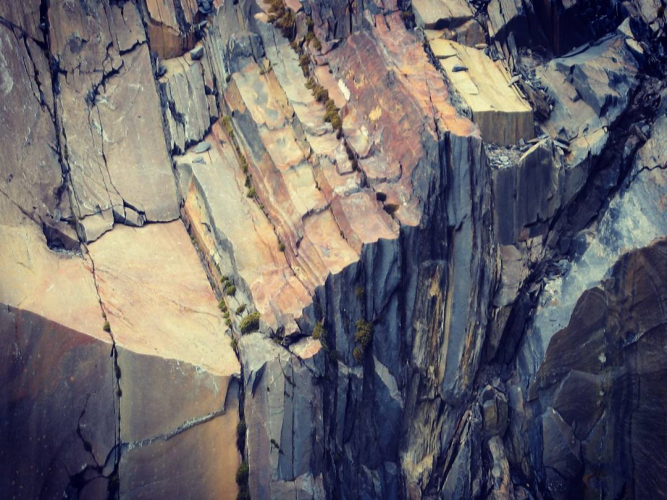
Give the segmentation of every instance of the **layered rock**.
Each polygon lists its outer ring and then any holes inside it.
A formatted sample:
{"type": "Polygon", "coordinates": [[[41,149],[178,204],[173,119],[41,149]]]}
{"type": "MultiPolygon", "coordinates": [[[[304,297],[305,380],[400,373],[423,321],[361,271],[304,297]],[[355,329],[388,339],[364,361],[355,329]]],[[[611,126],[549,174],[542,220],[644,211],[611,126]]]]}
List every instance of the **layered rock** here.
{"type": "Polygon", "coordinates": [[[651,435],[660,438],[664,393],[660,388],[664,290],[665,131],[662,62],[664,12],[658,2],[455,2],[381,3],[146,0],[141,2],[10,4],[0,6],[0,101],[8,161],[3,165],[0,201],[2,376],[0,486],[18,498],[405,498],[642,498],[665,487],[659,473],[665,462],[651,435]],[[574,34],[566,30],[571,19],[592,25],[574,34]],[[602,19],[598,13],[614,3],[614,14],[602,19]],[[556,59],[581,41],[590,44],[556,59]]]}

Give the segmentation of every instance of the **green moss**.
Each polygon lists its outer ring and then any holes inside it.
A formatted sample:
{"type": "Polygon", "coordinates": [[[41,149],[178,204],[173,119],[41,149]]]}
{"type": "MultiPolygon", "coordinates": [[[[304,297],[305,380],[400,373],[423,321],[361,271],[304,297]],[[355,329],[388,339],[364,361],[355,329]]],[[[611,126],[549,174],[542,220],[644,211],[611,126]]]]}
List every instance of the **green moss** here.
{"type": "Polygon", "coordinates": [[[311,60],[308,54],[305,53],[301,55],[299,60],[299,64],[304,74],[307,75],[309,72],[309,67],[311,60]]]}
{"type": "Polygon", "coordinates": [[[259,328],[260,313],[256,311],[249,314],[241,320],[239,327],[242,333],[245,334],[253,332],[258,330],[259,328]]]}
{"type": "Polygon", "coordinates": [[[325,102],[326,110],[324,118],[324,121],[330,123],[335,130],[342,130],[342,121],[339,114],[339,110],[336,106],[334,101],[328,97],[328,91],[327,94],[327,99],[325,102]]]}
{"type": "Polygon", "coordinates": [[[355,340],[364,348],[368,346],[371,342],[373,338],[373,328],[372,323],[366,321],[360,318],[356,323],[357,331],[355,335],[355,340]]]}
{"type": "Polygon", "coordinates": [[[237,152],[239,156],[239,160],[243,173],[247,174],[249,169],[249,166],[246,157],[240,152],[240,148],[237,148],[237,152]]]}
{"type": "Polygon", "coordinates": [[[111,331],[111,329],[109,321],[105,320],[105,321],[103,325],[103,330],[108,333],[112,332],[111,331]]]}
{"type": "Polygon", "coordinates": [[[226,295],[230,296],[234,296],[236,292],[236,286],[231,282],[227,282],[227,283],[224,288],[224,291],[226,295]]]}
{"type": "Polygon", "coordinates": [[[281,240],[279,243],[279,248],[280,252],[284,252],[286,248],[284,243],[281,240]]]}
{"type": "Polygon", "coordinates": [[[230,345],[235,352],[238,348],[238,343],[236,339],[234,338],[232,338],[230,342],[230,345]]]}
{"type": "Polygon", "coordinates": [[[244,304],[240,304],[242,305],[238,306],[235,312],[235,314],[239,315],[243,313],[245,311],[246,307],[246,305],[244,304]]]}
{"type": "Polygon", "coordinates": [[[231,118],[226,115],[221,118],[221,120],[223,125],[227,133],[230,137],[231,138],[233,138],[234,134],[233,127],[232,128],[231,118]]]}
{"type": "MultiPolygon", "coordinates": [[[[218,306],[218,307],[223,313],[227,312],[227,307],[225,302],[224,299],[220,299],[218,306]]],[[[224,281],[223,283],[225,283],[224,281]]]]}
{"type": "Polygon", "coordinates": [[[247,485],[246,485],[239,487],[239,491],[237,495],[237,500],[251,500],[249,489],[247,485]]]}
{"type": "Polygon", "coordinates": [[[317,83],[315,87],[313,90],[313,94],[316,100],[323,103],[327,102],[329,99],[329,94],[327,90],[322,86],[318,84],[317,83]]]}
{"type": "Polygon", "coordinates": [[[247,428],[247,426],[244,420],[240,420],[237,426],[237,447],[241,452],[245,447],[245,443],[247,428]]]}
{"type": "Polygon", "coordinates": [[[246,194],[247,197],[250,198],[255,198],[257,195],[255,188],[251,186],[248,190],[246,194]]]}
{"type": "Polygon", "coordinates": [[[236,480],[237,484],[241,486],[248,484],[249,474],[249,467],[247,462],[243,461],[239,466],[236,475],[236,480]]]}
{"type": "Polygon", "coordinates": [[[360,286],[357,286],[355,290],[356,297],[360,300],[361,300],[364,298],[365,294],[364,288],[360,286]]]}
{"type": "Polygon", "coordinates": [[[363,359],[365,353],[365,349],[361,346],[360,347],[359,345],[354,348],[353,352],[353,356],[357,363],[360,363],[363,359]]]}
{"type": "Polygon", "coordinates": [[[325,342],[327,338],[327,332],[323,325],[323,322],[319,321],[321,322],[317,322],[313,330],[313,335],[312,333],[313,338],[317,340],[324,339],[325,342]]]}

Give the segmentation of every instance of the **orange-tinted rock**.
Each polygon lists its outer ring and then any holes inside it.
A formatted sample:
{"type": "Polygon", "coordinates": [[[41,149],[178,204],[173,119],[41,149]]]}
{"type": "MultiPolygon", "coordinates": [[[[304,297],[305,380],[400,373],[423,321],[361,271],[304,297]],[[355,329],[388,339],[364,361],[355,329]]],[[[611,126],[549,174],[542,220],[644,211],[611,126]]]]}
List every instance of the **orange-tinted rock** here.
{"type": "Polygon", "coordinates": [[[24,216],[3,195],[0,199],[0,211],[12,224],[0,223],[0,387],[0,442],[0,487],[7,498],[61,498],[64,491],[76,492],[75,479],[80,482],[79,489],[95,478],[106,485],[106,480],[100,478],[104,466],[116,441],[115,389],[111,357],[112,340],[103,329],[104,322],[95,287],[90,262],[74,254],[59,254],[49,250],[39,226],[24,216]]]}
{"type": "Polygon", "coordinates": [[[194,35],[191,27],[198,9],[196,0],[146,0],[148,14],[147,27],[152,49],[163,59],[175,58],[182,55],[191,48],[194,42],[194,35]],[[184,24],[179,23],[178,12],[182,13],[184,24]]]}
{"type": "MultiPolygon", "coordinates": [[[[235,308],[251,301],[262,315],[262,319],[273,328],[283,325],[289,331],[296,329],[295,320],[310,300],[307,291],[289,266],[284,253],[280,252],[278,239],[272,226],[256,202],[245,195],[244,177],[232,146],[217,123],[213,128],[213,134],[206,138],[212,145],[210,150],[202,155],[190,153],[178,159],[179,166],[187,164],[191,174],[182,188],[185,201],[185,210],[200,243],[205,248],[209,259],[216,264],[222,274],[232,279],[237,287],[236,296],[226,298],[235,308]],[[196,162],[197,157],[202,158],[205,163],[196,162]]],[[[242,318],[234,317],[235,321],[242,318]]]]}

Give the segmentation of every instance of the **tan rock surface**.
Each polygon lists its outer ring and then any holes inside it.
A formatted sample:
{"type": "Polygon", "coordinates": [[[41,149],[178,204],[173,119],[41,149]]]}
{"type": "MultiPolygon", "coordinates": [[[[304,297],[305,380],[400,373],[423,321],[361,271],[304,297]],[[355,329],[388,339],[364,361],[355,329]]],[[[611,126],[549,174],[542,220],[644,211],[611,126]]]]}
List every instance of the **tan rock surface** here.
{"type": "MultiPolygon", "coordinates": [[[[222,486],[232,485],[239,458],[236,451],[235,432],[238,416],[234,404],[238,387],[232,379],[240,374],[239,364],[224,332],[222,316],[198,257],[181,221],[164,224],[154,224],[138,229],[121,226],[89,246],[94,263],[98,289],[115,340],[122,395],[120,404],[121,440],[128,445],[121,464],[120,474],[129,480],[121,486],[128,489],[128,498],[141,498],[151,491],[155,493],[170,491],[172,496],[182,488],[202,492],[202,498],[215,498],[222,486]],[[182,454],[184,448],[199,449],[198,459],[182,467],[179,461],[169,461],[168,456],[182,454]]],[[[220,498],[234,498],[234,488],[220,498]]]]}
{"type": "Polygon", "coordinates": [[[302,309],[311,301],[308,292],[289,266],[284,253],[280,252],[278,239],[271,225],[257,203],[245,196],[244,178],[233,148],[217,123],[207,140],[212,144],[212,148],[201,156],[191,152],[176,161],[180,164],[189,164],[193,179],[185,185],[185,211],[197,235],[197,240],[205,247],[210,259],[220,268],[221,273],[233,279],[237,286],[236,307],[242,303],[241,295],[244,289],[262,315],[262,319],[276,329],[281,323],[289,330],[296,329],[294,319],[300,316],[302,309]],[[197,157],[204,158],[206,163],[198,163],[194,161],[197,157]]]}
{"type": "Polygon", "coordinates": [[[155,355],[192,364],[219,376],[230,376],[238,372],[238,363],[223,333],[222,318],[217,308],[217,304],[195,251],[183,226],[179,221],[165,224],[155,224],[138,229],[121,226],[89,247],[91,257],[94,262],[99,292],[117,343],[140,354],[155,355]]]}
{"type": "Polygon", "coordinates": [[[223,332],[222,317],[196,253],[181,222],[131,229],[122,225],[90,246],[90,258],[50,251],[38,226],[20,214],[18,208],[0,197],[0,210],[18,224],[0,226],[0,338],[3,342],[0,380],[4,381],[0,402],[14,401],[11,407],[1,404],[3,421],[12,423],[12,433],[1,438],[10,446],[0,451],[0,476],[6,478],[15,473],[12,485],[0,481],[4,491],[21,492],[24,498],[35,498],[40,492],[62,492],[70,481],[67,471],[79,471],[91,466],[84,494],[94,496],[97,486],[106,491],[106,481],[97,467],[108,467],[103,474],[109,476],[115,456],[110,453],[117,439],[124,441],[120,471],[123,495],[129,498],[151,497],[178,498],[177,491],[200,491],[198,498],[236,498],[234,475],[240,460],[236,447],[237,400],[239,364],[223,332]],[[185,466],[169,457],[184,455],[187,449],[198,451],[185,466]],[[36,438],[41,445],[26,448],[31,453],[17,453],[36,438]],[[103,308],[111,327],[111,334],[104,331],[103,308]],[[52,469],[54,461],[64,466],[52,469]],[[43,478],[35,482],[34,473],[43,478]]]}
{"type": "Polygon", "coordinates": [[[465,0],[416,0],[413,4],[414,13],[417,21],[420,26],[429,29],[453,28],[469,20],[473,17],[473,13],[470,7],[465,0]]]}
{"type": "Polygon", "coordinates": [[[463,46],[454,42],[437,40],[430,42],[435,54],[449,55],[452,51],[456,51],[456,56],[442,58],[441,63],[454,87],[472,110],[473,120],[480,128],[482,137],[485,141],[503,145],[510,145],[518,143],[519,139],[529,140],[534,136],[533,114],[530,105],[525,101],[514,87],[509,85],[510,77],[500,62],[493,61],[480,50],[463,46]],[[454,71],[462,66],[464,70],[454,71]]]}
{"type": "Polygon", "coordinates": [[[177,434],[167,439],[157,439],[148,446],[137,447],[127,451],[120,462],[120,473],[122,477],[120,494],[123,499],[194,498],[204,500],[233,500],[237,498],[238,488],[235,479],[235,474],[240,462],[239,455],[235,445],[238,420],[238,400],[234,394],[227,399],[228,412],[189,428],[186,432],[177,434]]]}
{"type": "Polygon", "coordinates": [[[7,498],[59,498],[71,480],[67,471],[78,471],[104,463],[115,442],[115,424],[113,370],[111,359],[112,340],[103,329],[104,322],[95,286],[90,262],[75,254],[56,253],[48,249],[40,227],[22,214],[17,206],[3,196],[0,200],[0,211],[12,225],[0,224],[0,422],[0,489],[7,498]]]}

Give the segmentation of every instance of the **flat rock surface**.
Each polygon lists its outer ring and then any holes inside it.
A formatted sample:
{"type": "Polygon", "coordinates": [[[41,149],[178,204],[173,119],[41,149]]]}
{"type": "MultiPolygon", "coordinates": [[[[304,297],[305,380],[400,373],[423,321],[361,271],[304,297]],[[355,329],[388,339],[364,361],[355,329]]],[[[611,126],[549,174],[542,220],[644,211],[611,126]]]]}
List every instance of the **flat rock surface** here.
{"type": "Polygon", "coordinates": [[[516,144],[520,139],[527,140],[533,138],[533,115],[531,107],[521,96],[513,86],[509,85],[510,76],[501,64],[490,59],[483,51],[444,40],[435,40],[430,42],[436,56],[442,55],[441,63],[454,87],[471,109],[474,122],[480,126],[482,137],[485,141],[503,145],[516,144]],[[453,51],[457,55],[450,56],[453,51]]]}
{"type": "Polygon", "coordinates": [[[212,374],[227,377],[238,373],[239,365],[225,335],[221,314],[203,269],[183,225],[178,222],[151,225],[138,229],[121,226],[90,246],[90,254],[94,263],[99,292],[116,341],[118,345],[141,354],[176,360],[198,366],[212,374]]]}
{"type": "Polygon", "coordinates": [[[413,7],[417,21],[421,26],[430,29],[453,28],[473,17],[473,13],[468,3],[464,0],[417,0],[413,3],[413,7]]]}

